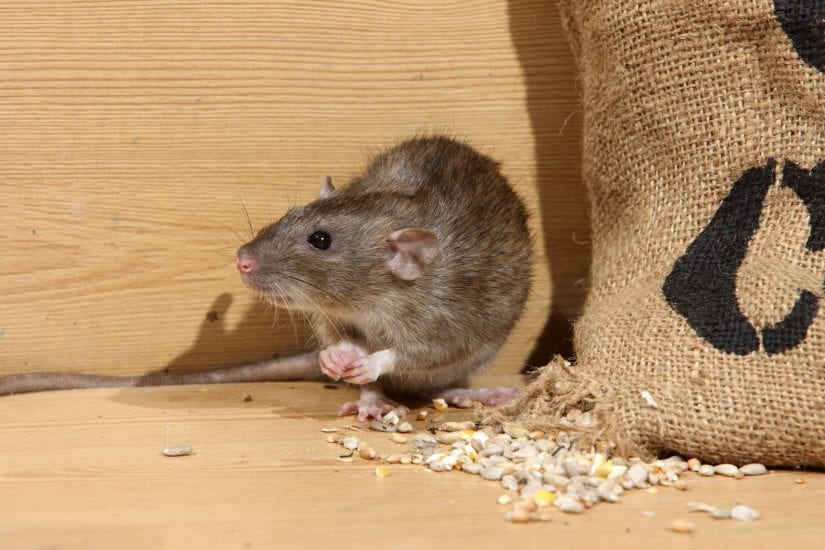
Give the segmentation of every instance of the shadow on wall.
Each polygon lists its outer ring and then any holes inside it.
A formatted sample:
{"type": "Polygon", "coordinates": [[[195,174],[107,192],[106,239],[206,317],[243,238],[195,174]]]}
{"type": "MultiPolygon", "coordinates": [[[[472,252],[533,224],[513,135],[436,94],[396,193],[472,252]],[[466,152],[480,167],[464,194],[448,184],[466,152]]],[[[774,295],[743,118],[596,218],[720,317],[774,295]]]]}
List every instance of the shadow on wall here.
{"type": "Polygon", "coordinates": [[[587,193],[581,178],[581,148],[582,116],[576,83],[576,69],[562,25],[557,3],[526,0],[510,0],[509,5],[510,32],[524,73],[527,106],[534,134],[537,164],[537,181],[546,256],[549,260],[553,293],[553,302],[550,316],[528,361],[527,369],[545,365],[553,354],[560,354],[569,359],[573,359],[572,323],[581,312],[585,300],[591,260],[589,205],[587,193]]]}
{"type": "MultiPolygon", "coordinates": [[[[261,302],[257,302],[245,311],[242,320],[231,330],[226,327],[225,319],[233,301],[231,293],[223,293],[217,297],[205,313],[196,338],[188,350],[175,357],[159,372],[174,373],[196,372],[212,368],[237,366],[267,359],[261,356],[261,350],[271,349],[271,358],[289,356],[313,347],[303,316],[298,314],[291,317],[284,311],[279,312],[277,325],[272,323],[275,316],[274,310],[261,302]]],[[[241,287],[238,292],[246,292],[241,287]]]]}

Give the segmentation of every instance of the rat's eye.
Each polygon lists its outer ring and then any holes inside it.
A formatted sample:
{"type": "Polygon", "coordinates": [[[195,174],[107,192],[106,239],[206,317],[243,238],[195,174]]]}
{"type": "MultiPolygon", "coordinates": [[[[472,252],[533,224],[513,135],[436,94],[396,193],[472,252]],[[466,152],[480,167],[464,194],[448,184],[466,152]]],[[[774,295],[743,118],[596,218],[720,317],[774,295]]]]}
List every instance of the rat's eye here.
{"type": "Polygon", "coordinates": [[[331,238],[330,234],[324,231],[317,231],[309,236],[308,241],[314,247],[321,250],[325,250],[329,248],[331,244],[331,238]]]}

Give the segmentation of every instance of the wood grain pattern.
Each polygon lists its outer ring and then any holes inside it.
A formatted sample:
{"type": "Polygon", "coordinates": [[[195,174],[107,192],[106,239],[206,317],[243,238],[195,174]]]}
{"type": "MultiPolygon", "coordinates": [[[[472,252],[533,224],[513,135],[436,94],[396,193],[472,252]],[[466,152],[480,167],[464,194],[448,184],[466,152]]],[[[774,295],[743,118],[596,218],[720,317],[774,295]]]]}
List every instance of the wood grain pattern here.
{"type": "Polygon", "coordinates": [[[523,320],[495,368],[514,373],[537,348],[537,365],[567,337],[568,320],[580,310],[588,267],[587,222],[586,198],[579,179],[580,126],[572,65],[554,4],[541,1],[305,2],[21,1],[0,3],[0,225],[0,371],[57,370],[131,374],[168,368],[186,370],[243,363],[309,346],[308,332],[282,312],[277,319],[241,287],[233,269],[233,250],[251,231],[279,217],[289,205],[312,200],[323,173],[345,182],[380,148],[415,133],[445,130],[465,138],[496,158],[530,204],[539,245],[535,290],[523,320]],[[552,315],[561,331],[544,331],[551,316],[550,270],[554,287],[552,315]]]}
{"type": "MultiPolygon", "coordinates": [[[[326,442],[321,426],[350,426],[353,420],[333,417],[338,403],[356,396],[354,389],[328,390],[318,383],[265,384],[71,391],[0,398],[0,437],[5,449],[0,455],[0,483],[6,498],[0,499],[0,546],[7,548],[158,548],[343,548],[717,548],[736,549],[817,548],[825,535],[825,474],[778,471],[764,477],[739,480],[685,475],[688,491],[662,488],[656,496],[640,491],[625,494],[618,504],[601,504],[579,517],[551,509],[549,523],[509,524],[495,498],[504,491],[497,484],[460,472],[432,473],[419,466],[390,465],[391,476],[380,480],[372,474],[375,463],[359,459],[349,464],[337,460],[343,448],[326,442]],[[705,514],[686,515],[686,502],[700,501],[723,507],[743,502],[761,511],[763,518],[753,523],[714,520],[705,514]],[[693,535],[677,535],[664,528],[674,517],[688,517],[697,524],[693,535]],[[169,459],[159,454],[165,446],[189,441],[195,455],[169,459]],[[242,401],[247,392],[254,400],[242,401]]],[[[384,432],[350,432],[368,441],[380,452],[398,452],[384,432]]],[[[483,380],[483,384],[513,384],[514,376],[483,380]]],[[[450,411],[457,418],[466,419],[467,411],[450,411]]]]}

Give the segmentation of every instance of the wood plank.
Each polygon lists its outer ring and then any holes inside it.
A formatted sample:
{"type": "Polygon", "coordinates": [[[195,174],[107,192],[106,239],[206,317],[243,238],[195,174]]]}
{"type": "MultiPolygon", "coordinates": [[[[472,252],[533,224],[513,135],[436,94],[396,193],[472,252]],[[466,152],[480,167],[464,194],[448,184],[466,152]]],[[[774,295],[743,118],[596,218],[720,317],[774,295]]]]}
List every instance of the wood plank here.
{"type": "Polygon", "coordinates": [[[311,200],[325,172],[342,182],[356,173],[373,152],[411,134],[444,130],[465,138],[499,160],[534,212],[533,227],[538,238],[535,289],[524,317],[495,368],[515,373],[538,345],[540,352],[529,361],[542,365],[550,352],[566,347],[570,319],[580,310],[588,267],[587,232],[586,198],[579,177],[580,124],[572,63],[554,4],[539,1],[495,2],[434,1],[397,3],[369,0],[354,2],[74,2],[51,0],[0,4],[0,127],[0,217],[4,225],[0,235],[0,371],[59,370],[128,374],[240,364],[310,346],[309,331],[260,305],[240,285],[233,268],[233,251],[252,231],[277,218],[289,205],[311,200]],[[543,330],[552,315],[554,329],[543,330]]]}
{"type": "MultiPolygon", "coordinates": [[[[624,494],[618,504],[601,504],[577,517],[551,508],[549,523],[509,524],[495,498],[504,492],[496,484],[461,472],[432,473],[419,466],[390,465],[391,476],[380,480],[371,474],[376,463],[359,459],[349,464],[336,460],[343,448],[326,442],[321,426],[350,426],[353,420],[334,417],[337,404],[356,395],[353,389],[330,390],[317,383],[265,384],[71,391],[0,398],[0,437],[5,449],[0,455],[0,483],[7,498],[0,499],[0,537],[7,548],[262,548],[303,548],[328,544],[340,548],[403,548],[469,546],[474,548],[605,547],[734,548],[816,547],[825,535],[825,474],[777,471],[763,477],[738,480],[685,475],[688,491],[663,488],[655,496],[639,491],[624,494]],[[764,517],[753,523],[713,520],[703,515],[686,515],[687,501],[702,501],[725,507],[740,501],[758,509],[764,517]],[[169,459],[159,454],[164,445],[191,441],[196,455],[169,459]],[[687,516],[697,525],[693,535],[678,535],[665,530],[668,520],[687,516]],[[243,402],[246,393],[254,400],[243,402]]],[[[383,452],[398,448],[385,434],[356,432],[383,452]]],[[[485,379],[487,384],[514,383],[516,378],[498,376],[485,379]]],[[[465,418],[467,411],[453,411],[456,418],[465,418]]]]}

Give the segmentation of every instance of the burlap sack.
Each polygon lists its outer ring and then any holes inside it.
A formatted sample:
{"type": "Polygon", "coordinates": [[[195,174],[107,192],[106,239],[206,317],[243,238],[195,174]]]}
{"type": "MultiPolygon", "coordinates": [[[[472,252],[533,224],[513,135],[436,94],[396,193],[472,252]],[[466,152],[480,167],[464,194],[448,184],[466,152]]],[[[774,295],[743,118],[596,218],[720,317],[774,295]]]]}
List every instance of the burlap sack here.
{"type": "Polygon", "coordinates": [[[588,434],[594,442],[613,441],[623,453],[648,455],[672,452],[716,462],[825,466],[825,309],[822,296],[825,274],[825,13],[822,2],[749,0],[647,1],[563,0],[561,5],[581,74],[585,115],[584,172],[592,203],[593,243],[592,286],[585,312],[574,333],[578,365],[571,370],[553,362],[517,402],[494,413],[487,421],[515,419],[532,426],[555,426],[571,406],[591,410],[598,423],[588,434]]]}

